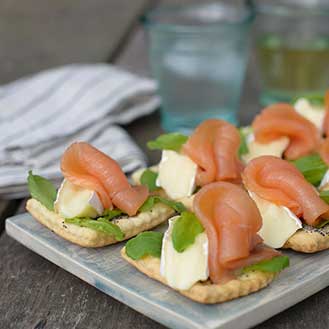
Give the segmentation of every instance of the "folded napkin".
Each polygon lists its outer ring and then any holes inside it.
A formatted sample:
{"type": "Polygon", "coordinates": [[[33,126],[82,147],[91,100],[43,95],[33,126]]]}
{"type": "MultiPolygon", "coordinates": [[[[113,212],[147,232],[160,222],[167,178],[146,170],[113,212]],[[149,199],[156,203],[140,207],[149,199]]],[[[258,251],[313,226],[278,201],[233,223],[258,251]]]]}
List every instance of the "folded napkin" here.
{"type": "Polygon", "coordinates": [[[146,164],[146,160],[142,152],[123,129],[115,124],[126,124],[139,117],[150,113],[156,109],[159,104],[159,100],[155,93],[156,86],[153,80],[142,78],[107,64],[90,64],[82,65],[75,64],[48,70],[0,87],[0,195],[14,196],[26,194],[26,179],[28,170],[32,169],[37,173],[58,182],[61,177],[59,165],[60,157],[67,146],[74,141],[87,141],[117,160],[125,172],[129,172],[146,164]]]}

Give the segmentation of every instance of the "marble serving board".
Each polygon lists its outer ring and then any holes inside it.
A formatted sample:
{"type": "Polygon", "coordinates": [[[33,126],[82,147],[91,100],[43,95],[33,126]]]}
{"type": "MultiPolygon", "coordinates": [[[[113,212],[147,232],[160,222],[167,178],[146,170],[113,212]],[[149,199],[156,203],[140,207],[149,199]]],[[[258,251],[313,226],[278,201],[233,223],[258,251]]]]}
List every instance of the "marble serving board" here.
{"type": "Polygon", "coordinates": [[[278,278],[268,287],[256,293],[233,301],[215,305],[204,305],[191,301],[169,288],[147,277],[125,262],[120,256],[120,251],[125,242],[103,248],[93,249],[83,248],[70,243],[57,236],[37,222],[28,213],[6,219],[6,230],[8,234],[19,242],[40,255],[109,295],[151,318],[171,328],[197,329],[242,329],[249,328],[265,320],[311,295],[329,285],[329,250],[312,255],[284,252],[290,256],[291,266],[280,274],[278,278]]]}

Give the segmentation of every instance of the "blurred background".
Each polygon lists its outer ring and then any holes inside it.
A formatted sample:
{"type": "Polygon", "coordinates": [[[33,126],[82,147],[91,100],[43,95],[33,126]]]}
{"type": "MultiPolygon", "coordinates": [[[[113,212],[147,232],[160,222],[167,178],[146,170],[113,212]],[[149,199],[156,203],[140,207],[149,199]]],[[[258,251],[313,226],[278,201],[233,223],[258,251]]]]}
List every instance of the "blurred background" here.
{"type": "MultiPolygon", "coordinates": [[[[150,70],[145,33],[140,20],[147,10],[161,5],[189,3],[194,1],[167,0],[162,2],[151,0],[101,0],[68,2],[61,0],[56,1],[28,0],[24,1],[12,0],[2,0],[0,4],[0,83],[3,84],[32,73],[48,68],[70,63],[83,62],[110,62],[121,66],[133,72],[144,75],[150,75],[150,70]]],[[[246,123],[251,116],[259,110],[258,98],[259,92],[259,82],[253,69],[255,58],[253,52],[249,58],[249,63],[240,104],[243,104],[243,109],[240,113],[242,123],[246,123]]]]}

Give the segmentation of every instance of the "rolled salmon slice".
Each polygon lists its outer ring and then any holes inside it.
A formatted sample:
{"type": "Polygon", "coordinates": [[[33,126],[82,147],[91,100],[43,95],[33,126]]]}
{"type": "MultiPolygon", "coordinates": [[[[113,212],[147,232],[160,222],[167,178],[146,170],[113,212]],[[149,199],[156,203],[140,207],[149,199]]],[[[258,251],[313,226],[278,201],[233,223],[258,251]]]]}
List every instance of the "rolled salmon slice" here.
{"type": "Polygon", "coordinates": [[[234,270],[266,259],[270,259],[280,254],[275,250],[262,245],[262,240],[257,234],[262,225],[262,219],[255,203],[243,189],[237,185],[227,182],[215,182],[205,186],[198,191],[194,199],[193,206],[194,212],[200,220],[204,227],[209,241],[209,271],[211,282],[221,284],[235,278],[234,274],[234,270]]]}
{"type": "Polygon", "coordinates": [[[183,153],[190,157],[198,166],[198,171],[196,179],[197,186],[203,186],[215,181],[229,181],[233,182],[237,181],[241,181],[241,175],[242,165],[238,157],[238,151],[240,144],[240,136],[237,129],[232,125],[224,120],[214,119],[209,119],[200,124],[195,130],[183,147],[183,153]]]}
{"type": "Polygon", "coordinates": [[[328,138],[329,136],[329,91],[328,89],[325,93],[325,98],[324,96],[325,104],[325,110],[326,112],[323,124],[323,129],[324,133],[328,138]]]}
{"type": "Polygon", "coordinates": [[[317,190],[309,183],[305,179],[295,166],[287,161],[273,156],[261,156],[249,162],[242,174],[243,182],[247,190],[255,193],[262,198],[278,205],[286,206],[299,217],[302,217],[307,224],[315,226],[322,218],[329,218],[329,205],[324,202],[319,196],[317,190]]]}
{"type": "Polygon", "coordinates": [[[64,153],[61,160],[61,170],[65,178],[74,184],[78,186],[96,191],[100,198],[105,209],[111,209],[113,204],[130,216],[135,215],[140,207],[148,197],[148,191],[145,186],[133,187],[130,185],[125,175],[116,161],[102,152],[98,150],[89,144],[84,142],[79,142],[71,145],[64,153]]]}
{"type": "Polygon", "coordinates": [[[320,134],[315,125],[296,112],[290,104],[278,103],[265,108],[259,115],[257,115],[252,124],[253,129],[256,141],[262,143],[266,143],[271,142],[282,137],[289,137],[290,142],[284,153],[285,158],[292,160],[308,154],[316,150],[320,143],[320,134]]]}
{"type": "Polygon", "coordinates": [[[329,165],[329,137],[328,135],[321,143],[321,145],[319,151],[321,157],[326,164],[329,165]]]}

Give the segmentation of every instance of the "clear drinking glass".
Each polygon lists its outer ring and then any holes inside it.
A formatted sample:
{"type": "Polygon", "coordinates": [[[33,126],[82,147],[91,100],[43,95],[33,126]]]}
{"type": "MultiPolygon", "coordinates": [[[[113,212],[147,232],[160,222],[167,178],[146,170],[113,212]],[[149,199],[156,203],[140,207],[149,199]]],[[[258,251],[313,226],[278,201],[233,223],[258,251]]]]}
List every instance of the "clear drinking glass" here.
{"type": "Polygon", "coordinates": [[[257,15],[255,26],[255,40],[259,71],[262,84],[261,104],[266,105],[280,101],[289,101],[302,95],[311,94],[323,94],[325,89],[329,87],[329,0],[260,0],[255,2],[257,15]]]}
{"type": "Polygon", "coordinates": [[[169,7],[163,7],[152,11],[146,16],[145,23],[150,37],[150,61],[153,74],[158,82],[158,89],[162,102],[161,111],[163,128],[167,131],[190,131],[203,120],[209,118],[222,118],[236,125],[241,88],[244,77],[248,55],[249,32],[253,16],[252,8],[246,5],[244,1],[219,1],[215,3],[207,3],[169,7]]]}

